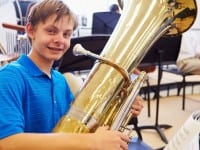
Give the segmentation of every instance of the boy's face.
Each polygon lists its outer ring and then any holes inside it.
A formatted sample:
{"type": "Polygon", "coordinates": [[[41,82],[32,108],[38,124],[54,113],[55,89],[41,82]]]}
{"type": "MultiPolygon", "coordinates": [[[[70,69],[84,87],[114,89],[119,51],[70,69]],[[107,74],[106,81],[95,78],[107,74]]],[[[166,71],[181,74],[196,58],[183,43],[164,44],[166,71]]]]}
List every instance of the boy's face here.
{"type": "Polygon", "coordinates": [[[73,32],[74,23],[71,21],[69,21],[69,17],[67,16],[62,17],[61,19],[55,22],[56,15],[52,15],[45,20],[45,22],[40,22],[36,27],[32,27],[31,24],[27,25],[27,31],[28,35],[32,40],[32,52],[40,58],[47,61],[54,61],[60,59],[70,46],[70,42],[71,36],[73,32]]]}

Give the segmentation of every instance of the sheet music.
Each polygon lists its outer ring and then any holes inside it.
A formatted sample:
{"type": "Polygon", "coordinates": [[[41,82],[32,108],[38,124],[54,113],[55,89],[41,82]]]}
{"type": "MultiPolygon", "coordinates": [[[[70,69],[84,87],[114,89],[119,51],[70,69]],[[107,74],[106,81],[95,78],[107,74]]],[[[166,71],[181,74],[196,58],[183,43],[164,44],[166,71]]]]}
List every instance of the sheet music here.
{"type": "Polygon", "coordinates": [[[200,111],[197,111],[193,113],[192,114],[186,121],[178,131],[170,142],[166,146],[164,149],[165,150],[199,150],[199,143],[200,125],[200,111]]]}

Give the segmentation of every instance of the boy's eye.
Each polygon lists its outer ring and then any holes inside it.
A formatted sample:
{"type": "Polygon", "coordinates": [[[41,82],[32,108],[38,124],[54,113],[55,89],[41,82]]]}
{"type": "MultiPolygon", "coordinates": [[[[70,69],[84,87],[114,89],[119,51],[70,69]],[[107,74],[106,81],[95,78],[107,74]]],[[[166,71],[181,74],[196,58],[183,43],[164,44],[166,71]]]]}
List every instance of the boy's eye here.
{"type": "Polygon", "coordinates": [[[70,38],[72,35],[72,33],[71,32],[67,32],[62,35],[66,38],[70,38]]]}
{"type": "Polygon", "coordinates": [[[49,29],[46,31],[50,34],[55,34],[56,32],[57,31],[53,29],[49,29]]]}

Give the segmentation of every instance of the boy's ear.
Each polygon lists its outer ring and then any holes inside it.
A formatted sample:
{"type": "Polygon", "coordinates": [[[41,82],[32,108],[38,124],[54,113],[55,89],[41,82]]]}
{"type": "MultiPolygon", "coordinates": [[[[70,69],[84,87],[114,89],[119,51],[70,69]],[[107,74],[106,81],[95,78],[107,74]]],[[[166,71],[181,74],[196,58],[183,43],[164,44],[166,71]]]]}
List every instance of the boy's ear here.
{"type": "Polygon", "coordinates": [[[29,38],[33,39],[34,35],[34,31],[33,33],[34,30],[31,24],[29,23],[27,24],[26,25],[26,32],[29,38]]]}

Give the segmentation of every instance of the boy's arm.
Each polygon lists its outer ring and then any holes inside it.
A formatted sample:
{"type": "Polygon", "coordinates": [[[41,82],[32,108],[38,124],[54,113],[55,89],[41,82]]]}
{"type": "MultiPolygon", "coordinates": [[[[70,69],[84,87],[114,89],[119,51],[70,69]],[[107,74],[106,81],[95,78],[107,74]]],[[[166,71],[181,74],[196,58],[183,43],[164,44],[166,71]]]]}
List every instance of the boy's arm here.
{"type": "Polygon", "coordinates": [[[125,150],[128,149],[128,144],[130,140],[128,136],[120,132],[116,131],[112,131],[108,130],[108,127],[99,127],[95,133],[85,133],[81,134],[65,133],[49,133],[45,134],[31,133],[22,133],[16,134],[0,140],[0,150],[115,150],[119,148],[121,148],[125,150]]]}

